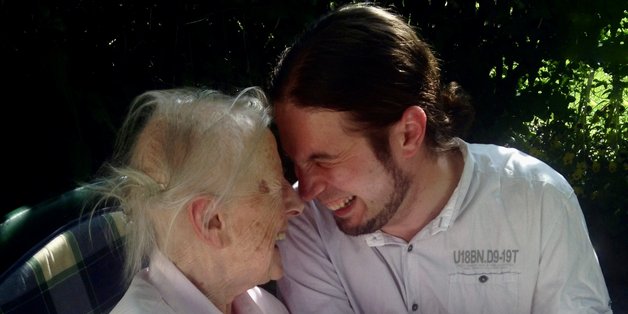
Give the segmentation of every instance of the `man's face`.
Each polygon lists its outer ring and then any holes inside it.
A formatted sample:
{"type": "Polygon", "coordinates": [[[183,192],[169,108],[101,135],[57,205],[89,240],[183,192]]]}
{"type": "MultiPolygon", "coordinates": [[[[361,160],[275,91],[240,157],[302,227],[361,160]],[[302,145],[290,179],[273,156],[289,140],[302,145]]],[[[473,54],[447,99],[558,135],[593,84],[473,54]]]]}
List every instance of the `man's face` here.
{"type": "Polygon", "coordinates": [[[338,226],[345,233],[355,235],[373,232],[383,227],[397,211],[407,192],[409,185],[409,180],[396,165],[392,157],[383,163],[377,159],[367,138],[355,133],[349,133],[341,126],[346,125],[349,118],[347,113],[296,107],[289,103],[277,104],[275,116],[282,145],[289,158],[294,162],[296,175],[299,181],[299,194],[304,201],[315,200],[325,207],[333,211],[338,226]]]}

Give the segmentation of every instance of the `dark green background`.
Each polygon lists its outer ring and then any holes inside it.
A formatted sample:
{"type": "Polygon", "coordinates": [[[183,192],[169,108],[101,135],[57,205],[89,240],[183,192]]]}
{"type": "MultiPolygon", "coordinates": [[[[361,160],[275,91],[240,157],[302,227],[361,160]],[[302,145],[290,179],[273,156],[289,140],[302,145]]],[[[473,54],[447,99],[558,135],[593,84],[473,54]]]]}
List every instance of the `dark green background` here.
{"type": "MultiPolygon", "coordinates": [[[[111,152],[116,131],[133,97],[146,90],[190,86],[203,86],[230,92],[251,85],[265,86],[269,71],[278,55],[305,26],[323,13],[345,1],[70,1],[0,1],[0,72],[3,78],[1,127],[4,168],[0,214],[21,206],[30,206],[73,188],[80,182],[89,181],[111,152]]],[[[553,0],[487,1],[433,0],[429,1],[381,1],[382,5],[396,7],[437,51],[442,63],[444,81],[457,80],[472,96],[478,115],[468,141],[518,146],[514,135],[527,132],[524,123],[535,115],[546,117],[566,111],[571,95],[548,84],[545,94],[520,92],[520,78],[536,76],[543,60],[572,60],[603,69],[625,81],[627,54],[624,33],[600,47],[599,34],[606,26],[615,29],[628,14],[628,2],[620,0],[581,1],[553,0]],[[488,75],[495,68],[496,75],[488,75]]],[[[582,197],[581,202],[614,302],[619,305],[626,298],[626,268],[626,171],[620,166],[627,160],[624,134],[617,145],[621,174],[611,184],[601,209],[596,209],[594,201],[582,197]]],[[[551,164],[568,177],[559,164],[551,164]]]]}

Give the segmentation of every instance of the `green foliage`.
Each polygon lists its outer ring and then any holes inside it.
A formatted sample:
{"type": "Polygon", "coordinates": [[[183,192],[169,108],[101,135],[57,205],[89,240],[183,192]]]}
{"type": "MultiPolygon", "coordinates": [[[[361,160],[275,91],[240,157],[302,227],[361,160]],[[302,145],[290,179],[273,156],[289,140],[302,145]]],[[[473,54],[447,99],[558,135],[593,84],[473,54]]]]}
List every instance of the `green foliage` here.
{"type": "MultiPolygon", "coordinates": [[[[602,229],[613,235],[625,237],[625,222],[628,215],[628,195],[625,190],[628,185],[628,117],[626,113],[628,109],[628,78],[626,74],[626,64],[617,64],[612,60],[591,65],[583,61],[572,62],[568,60],[546,60],[533,77],[527,76],[520,79],[518,102],[539,102],[548,104],[542,111],[536,112],[534,117],[517,129],[513,129],[512,145],[519,147],[545,161],[564,175],[573,186],[592,227],[602,229]],[[555,100],[560,106],[550,106],[547,100],[555,100]]],[[[624,17],[617,29],[603,28],[600,33],[598,46],[601,47],[624,41],[628,32],[628,17],[624,17]]]]}
{"type": "Polygon", "coordinates": [[[573,55],[574,60],[556,58],[543,60],[536,73],[531,72],[519,78],[517,93],[513,103],[520,105],[534,104],[533,116],[522,124],[512,127],[508,133],[512,136],[508,143],[541,159],[564,175],[574,188],[584,212],[592,239],[597,246],[609,282],[622,282],[627,276],[626,269],[617,262],[626,258],[624,247],[628,242],[627,224],[628,220],[628,117],[628,80],[625,50],[625,44],[628,33],[628,16],[624,10],[624,15],[619,24],[610,23],[601,29],[597,41],[598,59],[585,55],[573,55]],[[610,255],[615,255],[614,261],[604,261],[610,255]]]}

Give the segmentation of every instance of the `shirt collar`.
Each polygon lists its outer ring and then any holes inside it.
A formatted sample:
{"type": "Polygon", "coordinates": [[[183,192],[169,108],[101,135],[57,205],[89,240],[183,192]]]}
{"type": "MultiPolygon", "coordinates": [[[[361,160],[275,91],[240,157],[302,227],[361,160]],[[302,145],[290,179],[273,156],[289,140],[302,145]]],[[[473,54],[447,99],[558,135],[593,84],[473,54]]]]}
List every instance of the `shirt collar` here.
{"type": "Polygon", "coordinates": [[[473,176],[475,164],[475,160],[468,150],[468,144],[459,138],[455,138],[456,145],[460,151],[462,155],[464,163],[464,167],[459,181],[454,191],[441,212],[429,225],[428,234],[430,235],[434,235],[439,232],[447,230],[464,209],[462,206],[463,201],[469,190],[473,176]]]}

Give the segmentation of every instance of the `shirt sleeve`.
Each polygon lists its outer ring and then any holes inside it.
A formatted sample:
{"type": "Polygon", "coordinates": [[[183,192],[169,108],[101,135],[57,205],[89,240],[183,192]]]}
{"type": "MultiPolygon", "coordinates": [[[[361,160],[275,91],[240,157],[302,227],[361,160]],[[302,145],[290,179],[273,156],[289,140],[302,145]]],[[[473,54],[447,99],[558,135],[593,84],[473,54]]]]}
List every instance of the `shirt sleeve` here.
{"type": "Polygon", "coordinates": [[[533,313],[612,313],[610,306],[610,300],[599,263],[593,247],[590,241],[584,218],[576,196],[572,191],[568,197],[549,186],[544,193],[542,201],[542,224],[540,268],[534,298],[533,313]]]}
{"type": "Polygon", "coordinates": [[[278,281],[278,291],[280,299],[284,302],[291,313],[354,313],[340,279],[330,259],[325,240],[321,236],[324,232],[321,225],[322,221],[317,214],[318,209],[310,203],[301,215],[290,220],[287,236],[285,240],[280,242],[280,247],[284,270],[284,277],[278,281]]]}

